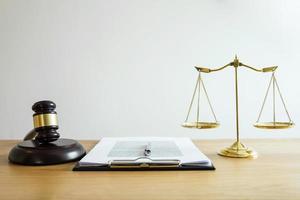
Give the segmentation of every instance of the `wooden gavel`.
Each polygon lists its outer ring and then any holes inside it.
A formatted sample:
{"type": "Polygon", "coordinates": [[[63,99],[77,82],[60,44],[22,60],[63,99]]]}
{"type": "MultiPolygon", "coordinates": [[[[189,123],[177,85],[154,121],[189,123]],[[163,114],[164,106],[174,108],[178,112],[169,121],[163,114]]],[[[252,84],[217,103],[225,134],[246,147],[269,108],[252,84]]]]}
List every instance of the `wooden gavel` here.
{"type": "Polygon", "coordinates": [[[56,164],[68,162],[75,161],[81,158],[85,155],[85,151],[82,145],[77,142],[77,141],[70,139],[59,138],[60,134],[56,131],[59,129],[56,110],[56,104],[51,101],[38,101],[32,107],[33,112],[34,110],[33,119],[34,129],[30,133],[25,136],[24,141],[18,144],[10,151],[9,156],[9,160],[13,163],[25,165],[43,165],[56,164]]]}

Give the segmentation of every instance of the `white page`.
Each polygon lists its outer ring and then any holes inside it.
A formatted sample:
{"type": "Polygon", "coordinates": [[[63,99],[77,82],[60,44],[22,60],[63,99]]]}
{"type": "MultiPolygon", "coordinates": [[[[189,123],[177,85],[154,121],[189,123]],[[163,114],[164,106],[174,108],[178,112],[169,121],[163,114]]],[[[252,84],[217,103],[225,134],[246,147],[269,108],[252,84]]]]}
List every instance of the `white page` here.
{"type": "Polygon", "coordinates": [[[164,158],[172,157],[176,156],[176,157],[184,155],[182,153],[174,141],[140,141],[136,140],[138,141],[117,141],[112,148],[108,154],[108,157],[130,157],[134,158],[139,157],[145,157],[144,152],[146,147],[147,149],[148,145],[150,145],[151,153],[151,158],[156,159],[154,158],[161,157],[166,157],[164,158]]]}
{"type": "Polygon", "coordinates": [[[179,160],[181,164],[206,164],[211,162],[193,143],[189,138],[178,138],[156,137],[108,137],[102,139],[85,157],[80,160],[80,164],[84,164],[107,165],[110,161],[115,160],[132,160],[137,159],[141,157],[143,152],[143,148],[147,143],[151,142],[151,150],[153,153],[148,157],[154,160],[179,160]],[[119,144],[120,146],[115,146],[119,144]]]}

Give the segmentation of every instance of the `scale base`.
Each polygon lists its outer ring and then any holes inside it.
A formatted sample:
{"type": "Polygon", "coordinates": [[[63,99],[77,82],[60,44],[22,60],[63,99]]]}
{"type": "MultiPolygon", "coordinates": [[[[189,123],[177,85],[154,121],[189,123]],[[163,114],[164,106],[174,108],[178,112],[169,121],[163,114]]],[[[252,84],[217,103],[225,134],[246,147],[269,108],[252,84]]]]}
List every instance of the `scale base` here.
{"type": "Polygon", "coordinates": [[[248,148],[240,142],[236,141],[236,142],[231,145],[231,146],[221,150],[221,151],[217,153],[222,156],[236,158],[255,158],[257,157],[257,153],[254,151],[248,148]]]}

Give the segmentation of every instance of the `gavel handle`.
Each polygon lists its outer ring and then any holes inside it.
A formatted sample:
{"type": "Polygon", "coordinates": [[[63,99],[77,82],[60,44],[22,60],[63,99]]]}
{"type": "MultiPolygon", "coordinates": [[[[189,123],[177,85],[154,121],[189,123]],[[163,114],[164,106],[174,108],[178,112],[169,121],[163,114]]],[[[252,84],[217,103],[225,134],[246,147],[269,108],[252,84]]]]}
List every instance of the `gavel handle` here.
{"type": "Polygon", "coordinates": [[[23,140],[25,141],[26,140],[35,140],[35,139],[38,134],[33,128],[24,138],[23,140]]]}

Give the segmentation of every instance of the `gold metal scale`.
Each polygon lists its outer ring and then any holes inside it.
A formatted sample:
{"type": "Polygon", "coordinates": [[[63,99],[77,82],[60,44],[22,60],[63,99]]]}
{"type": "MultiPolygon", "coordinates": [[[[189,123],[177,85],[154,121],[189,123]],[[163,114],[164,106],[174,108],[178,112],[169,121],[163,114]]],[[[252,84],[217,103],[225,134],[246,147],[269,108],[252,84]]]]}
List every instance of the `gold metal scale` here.
{"type": "Polygon", "coordinates": [[[231,146],[226,148],[219,151],[218,154],[222,156],[237,158],[256,158],[257,154],[255,151],[250,149],[240,142],[239,125],[239,111],[238,88],[238,67],[244,67],[250,69],[257,72],[271,73],[271,78],[267,88],[267,91],[262,104],[257,121],[254,123],[254,127],[264,129],[282,129],[289,128],[295,126],[288,112],[276,79],[275,76],[275,71],[277,68],[277,66],[267,67],[260,69],[255,68],[242,63],[238,59],[236,55],[234,61],[229,63],[222,67],[214,69],[207,68],[195,66],[196,70],[199,72],[192,98],[191,102],[189,106],[187,116],[185,122],[181,125],[186,128],[207,129],[216,128],[220,125],[217,119],[211,103],[207,93],[207,91],[201,76],[201,72],[206,73],[216,72],[224,69],[230,66],[234,66],[235,80],[235,98],[236,120],[236,140],[231,146]],[[206,121],[200,121],[199,117],[200,99],[200,89],[202,85],[204,93],[214,118],[214,122],[206,121]],[[266,122],[259,122],[266,102],[266,100],[272,85],[273,107],[273,117],[272,121],[266,122]],[[276,88],[277,90],[289,121],[276,121],[275,104],[275,100],[276,88]],[[191,111],[196,96],[197,94],[197,102],[196,121],[189,121],[189,118],[191,111]]]}

